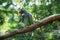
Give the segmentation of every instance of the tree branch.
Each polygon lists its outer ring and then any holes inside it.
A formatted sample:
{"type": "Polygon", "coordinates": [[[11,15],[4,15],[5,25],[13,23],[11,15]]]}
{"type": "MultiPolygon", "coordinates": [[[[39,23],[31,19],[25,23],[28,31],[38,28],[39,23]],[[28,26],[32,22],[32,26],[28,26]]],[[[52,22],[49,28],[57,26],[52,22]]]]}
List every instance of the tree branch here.
{"type": "Polygon", "coordinates": [[[56,20],[60,20],[60,14],[55,14],[53,15],[52,15],[43,19],[42,20],[35,23],[29,26],[28,27],[21,30],[14,30],[10,32],[5,34],[6,35],[0,36],[0,39],[4,39],[10,37],[11,37],[17,34],[20,34],[32,31],[39,27],[43,26],[47,24],[56,20]]]}

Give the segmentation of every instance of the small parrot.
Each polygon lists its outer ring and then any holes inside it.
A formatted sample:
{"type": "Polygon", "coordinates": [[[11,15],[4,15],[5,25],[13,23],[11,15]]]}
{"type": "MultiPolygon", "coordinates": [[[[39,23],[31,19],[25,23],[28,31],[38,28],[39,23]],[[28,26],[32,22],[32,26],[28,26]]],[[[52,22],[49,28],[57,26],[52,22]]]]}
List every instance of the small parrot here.
{"type": "MultiPolygon", "coordinates": [[[[33,24],[33,20],[32,15],[25,10],[21,9],[18,13],[19,16],[22,16],[22,21],[25,25],[26,23],[26,26],[28,26],[32,24],[33,24]]],[[[30,34],[33,32],[28,32],[30,34]]]]}

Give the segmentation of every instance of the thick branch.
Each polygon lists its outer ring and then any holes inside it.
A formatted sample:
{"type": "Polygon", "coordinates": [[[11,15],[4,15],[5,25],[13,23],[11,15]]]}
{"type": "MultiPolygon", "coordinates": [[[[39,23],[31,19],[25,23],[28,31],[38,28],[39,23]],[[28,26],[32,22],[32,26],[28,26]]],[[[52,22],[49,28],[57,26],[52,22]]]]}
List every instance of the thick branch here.
{"type": "Polygon", "coordinates": [[[15,30],[11,32],[4,34],[6,35],[0,36],[0,39],[4,39],[15,35],[18,34],[20,34],[32,31],[39,27],[43,26],[47,24],[56,20],[60,20],[60,14],[54,14],[56,15],[52,15],[43,19],[40,21],[33,24],[22,30],[15,30]]]}

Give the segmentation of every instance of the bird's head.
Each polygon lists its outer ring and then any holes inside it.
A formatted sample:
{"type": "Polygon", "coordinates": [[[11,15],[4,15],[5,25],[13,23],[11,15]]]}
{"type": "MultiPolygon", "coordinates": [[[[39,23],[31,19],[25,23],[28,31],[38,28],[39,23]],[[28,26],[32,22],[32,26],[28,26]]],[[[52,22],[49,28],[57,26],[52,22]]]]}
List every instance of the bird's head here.
{"type": "Polygon", "coordinates": [[[18,10],[18,16],[24,16],[24,10],[20,10],[19,12],[18,10]]]}

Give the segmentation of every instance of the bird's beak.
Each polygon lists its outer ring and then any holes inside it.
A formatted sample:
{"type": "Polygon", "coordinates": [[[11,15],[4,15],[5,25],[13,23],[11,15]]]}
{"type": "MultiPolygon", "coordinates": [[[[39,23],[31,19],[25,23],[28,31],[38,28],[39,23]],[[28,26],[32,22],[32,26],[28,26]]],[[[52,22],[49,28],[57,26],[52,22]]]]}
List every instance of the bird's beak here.
{"type": "Polygon", "coordinates": [[[22,14],[20,13],[18,13],[18,16],[22,16],[22,14]]]}

